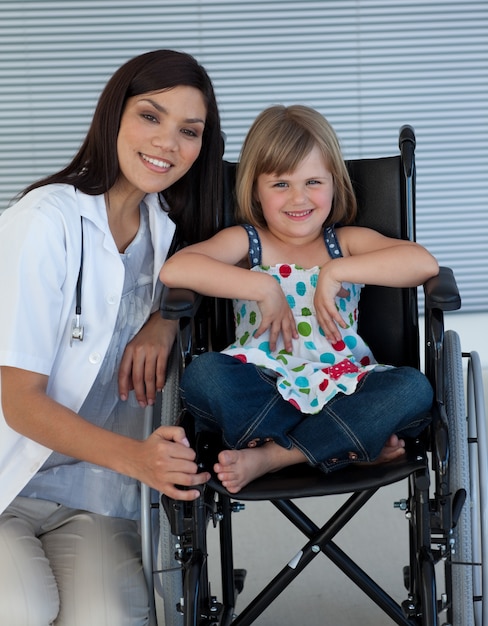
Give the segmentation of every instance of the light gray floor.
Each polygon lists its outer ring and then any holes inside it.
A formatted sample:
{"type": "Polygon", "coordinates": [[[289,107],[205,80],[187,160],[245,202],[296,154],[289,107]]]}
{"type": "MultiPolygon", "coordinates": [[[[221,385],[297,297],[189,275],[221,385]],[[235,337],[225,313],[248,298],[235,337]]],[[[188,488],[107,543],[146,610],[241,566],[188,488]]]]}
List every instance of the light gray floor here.
{"type": "MultiPolygon", "coordinates": [[[[352,583],[323,555],[319,554],[309,566],[255,623],[259,626],[285,626],[289,625],[324,626],[386,626],[394,623],[360,590],[352,583]]],[[[350,524],[335,538],[340,547],[352,557],[399,603],[406,599],[402,570],[408,561],[408,523],[403,512],[393,504],[407,496],[406,481],[381,489],[350,524]]],[[[238,599],[237,614],[295,555],[307,540],[268,502],[249,502],[244,511],[233,515],[234,532],[235,568],[247,568],[248,574],[244,591],[238,599]]],[[[302,500],[305,510],[318,525],[322,525],[343,500],[343,496],[302,500]]],[[[216,594],[220,594],[217,541],[217,530],[209,529],[210,571],[216,594]]],[[[485,398],[488,399],[488,368],[484,373],[485,398]]],[[[439,588],[442,584],[442,574],[439,570],[439,588]]]]}

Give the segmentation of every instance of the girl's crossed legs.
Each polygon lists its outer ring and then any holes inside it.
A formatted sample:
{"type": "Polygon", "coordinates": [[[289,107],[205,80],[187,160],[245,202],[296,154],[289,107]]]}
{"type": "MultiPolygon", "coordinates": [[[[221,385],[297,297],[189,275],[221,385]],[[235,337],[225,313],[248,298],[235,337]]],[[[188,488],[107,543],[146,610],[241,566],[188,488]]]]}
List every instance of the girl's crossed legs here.
{"type": "Polygon", "coordinates": [[[220,480],[230,492],[235,493],[252,480],[265,473],[298,463],[308,462],[328,473],[352,463],[388,462],[403,454],[404,444],[403,437],[415,437],[429,424],[433,393],[430,384],[424,375],[414,368],[406,367],[393,368],[370,373],[361,380],[355,393],[350,395],[338,394],[318,413],[313,415],[303,414],[282,398],[276,388],[275,379],[260,368],[223,354],[210,352],[200,356],[186,369],[182,382],[182,397],[189,411],[194,415],[198,429],[222,432],[224,443],[229,449],[221,452],[214,468],[220,480]]]}

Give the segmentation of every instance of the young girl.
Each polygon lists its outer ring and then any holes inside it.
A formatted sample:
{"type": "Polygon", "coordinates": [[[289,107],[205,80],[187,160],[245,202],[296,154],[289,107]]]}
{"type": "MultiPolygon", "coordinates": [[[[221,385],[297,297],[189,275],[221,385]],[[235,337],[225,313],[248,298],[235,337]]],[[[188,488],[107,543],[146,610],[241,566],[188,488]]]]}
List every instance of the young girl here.
{"type": "Polygon", "coordinates": [[[385,462],[403,454],[404,437],[416,435],[426,426],[433,392],[425,376],[414,368],[380,366],[357,332],[359,295],[364,283],[403,288],[417,286],[438,272],[437,261],[417,243],[388,238],[370,229],[352,226],[356,212],[355,198],[335,133],[323,116],[311,108],[298,106],[273,106],[259,115],[244,141],[237,178],[238,225],[222,231],[209,240],[184,249],[165,263],[159,276],[166,285],[190,288],[207,295],[235,299],[236,341],[221,353],[205,353],[193,361],[184,373],[181,396],[200,429],[222,430],[226,450],[221,451],[214,469],[223,485],[234,494],[257,476],[297,463],[308,462],[327,472],[358,462],[385,462]]]}
{"type": "Polygon", "coordinates": [[[178,499],[194,499],[209,475],[198,472],[194,454],[181,427],[161,427],[143,441],[143,407],[154,402],[156,391],[164,385],[167,358],[176,334],[176,323],[161,320],[159,272],[177,228],[182,239],[195,242],[199,232],[212,234],[213,208],[219,206],[221,147],[220,122],[212,84],[204,68],[190,55],[170,50],[154,50],[130,60],[115,72],[101,95],[85,141],[68,167],[30,186],[0,218],[0,282],[5,293],[0,310],[0,360],[1,382],[0,438],[0,566],[0,623],[12,626],[72,626],[76,624],[140,626],[147,623],[149,610],[147,586],[142,572],[138,480],[178,499]]]}

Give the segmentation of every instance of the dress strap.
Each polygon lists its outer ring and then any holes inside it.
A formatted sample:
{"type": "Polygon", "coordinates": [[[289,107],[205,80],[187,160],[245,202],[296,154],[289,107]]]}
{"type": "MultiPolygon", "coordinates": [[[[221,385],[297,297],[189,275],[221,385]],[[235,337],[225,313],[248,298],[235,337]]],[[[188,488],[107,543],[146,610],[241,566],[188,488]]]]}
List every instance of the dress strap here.
{"type": "Polygon", "coordinates": [[[251,268],[255,266],[261,265],[262,261],[262,248],[260,239],[257,231],[255,227],[249,224],[242,224],[242,226],[246,231],[248,235],[249,241],[249,250],[248,255],[249,263],[251,268]]]}
{"type": "Polygon", "coordinates": [[[343,255],[337,237],[334,225],[324,228],[324,241],[330,256],[332,259],[342,257],[343,255]]]}
{"type": "MultiPolygon", "coordinates": [[[[250,267],[253,267],[262,264],[262,248],[260,239],[257,231],[255,227],[249,224],[242,224],[242,226],[247,232],[249,240],[249,249],[248,256],[250,267]]],[[[331,258],[338,258],[343,256],[337,237],[334,226],[329,226],[324,229],[324,241],[331,258]]]]}

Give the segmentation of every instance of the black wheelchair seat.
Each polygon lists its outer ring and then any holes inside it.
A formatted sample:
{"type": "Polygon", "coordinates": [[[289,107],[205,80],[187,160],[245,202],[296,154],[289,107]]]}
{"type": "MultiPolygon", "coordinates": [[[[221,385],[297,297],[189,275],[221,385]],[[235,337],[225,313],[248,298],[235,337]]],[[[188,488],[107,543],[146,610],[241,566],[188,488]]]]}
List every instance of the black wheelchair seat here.
{"type": "Polygon", "coordinates": [[[208,484],[216,492],[245,501],[292,499],[349,493],[352,489],[356,492],[372,490],[403,480],[412,474],[428,469],[428,462],[425,446],[417,440],[406,441],[406,452],[404,456],[391,462],[374,465],[350,465],[338,471],[327,474],[307,464],[294,465],[273,473],[269,473],[253,481],[234,495],[226,490],[215,475],[213,468],[219,451],[223,449],[220,437],[214,433],[205,432],[197,434],[196,443],[197,461],[202,469],[211,473],[212,477],[208,484]]]}

